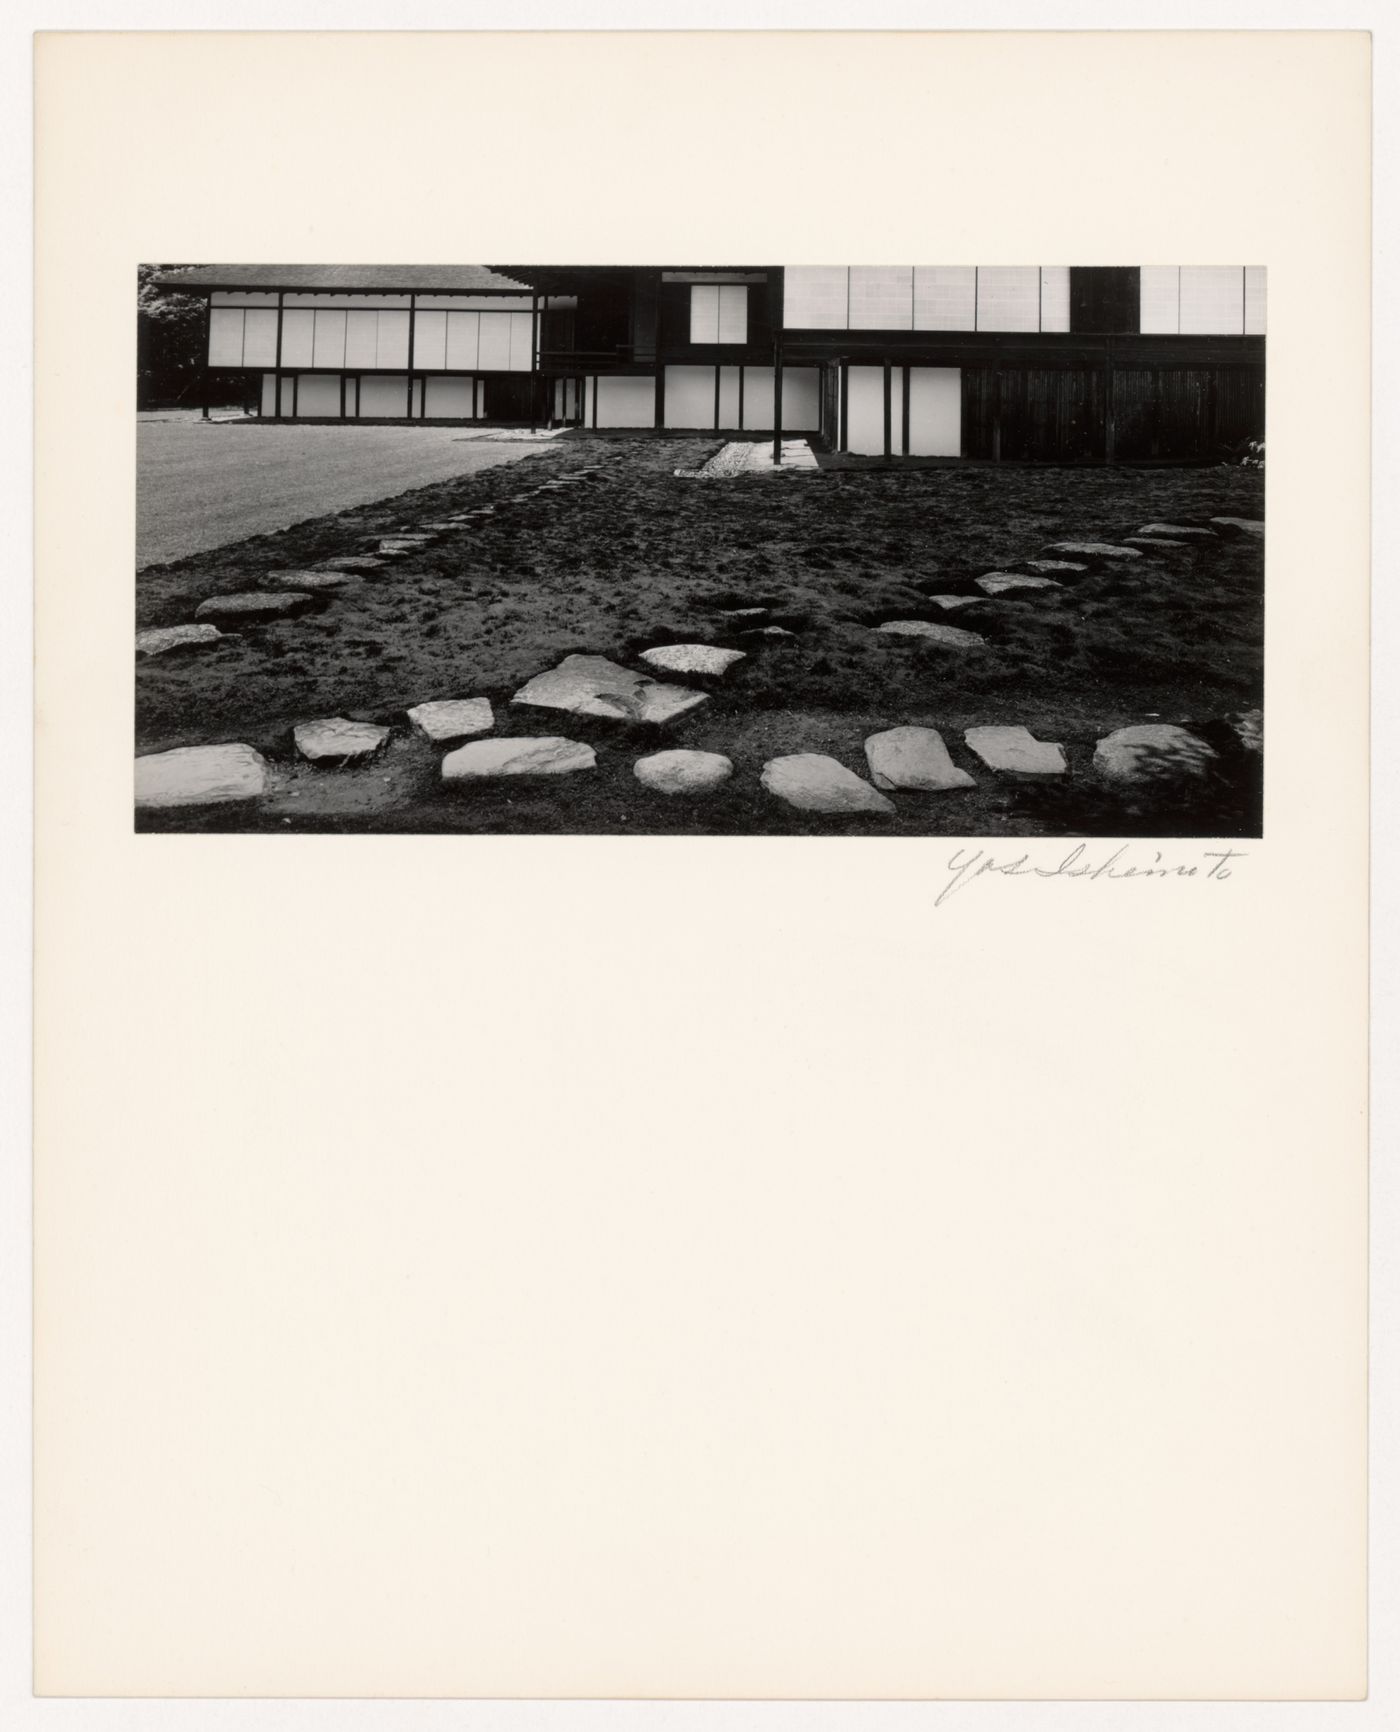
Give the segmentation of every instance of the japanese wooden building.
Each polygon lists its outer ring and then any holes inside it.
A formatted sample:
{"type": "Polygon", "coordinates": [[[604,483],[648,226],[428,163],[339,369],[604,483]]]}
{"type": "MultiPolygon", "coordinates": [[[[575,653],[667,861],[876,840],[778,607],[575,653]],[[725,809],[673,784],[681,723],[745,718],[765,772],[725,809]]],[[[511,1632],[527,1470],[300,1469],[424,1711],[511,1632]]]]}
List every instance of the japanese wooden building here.
{"type": "Polygon", "coordinates": [[[867,267],[273,266],[211,266],[161,279],[163,288],[207,297],[207,374],[213,387],[242,383],[266,419],[574,424],[589,428],[811,435],[832,449],[874,456],[1057,462],[1218,461],[1263,434],[1266,287],[1263,267],[867,267]]]}

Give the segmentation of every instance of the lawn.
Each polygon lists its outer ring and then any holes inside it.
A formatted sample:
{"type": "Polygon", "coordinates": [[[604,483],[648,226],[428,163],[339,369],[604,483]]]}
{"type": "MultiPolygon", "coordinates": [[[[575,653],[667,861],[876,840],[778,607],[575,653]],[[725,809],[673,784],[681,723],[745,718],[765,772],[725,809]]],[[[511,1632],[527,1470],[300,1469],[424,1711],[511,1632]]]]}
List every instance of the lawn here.
{"type": "Polygon", "coordinates": [[[1223,538],[1096,571],[1025,599],[983,598],[945,614],[932,594],[974,595],[979,574],[1020,566],[1058,539],[1117,541],[1152,520],[1204,525],[1214,514],[1263,517],[1263,475],[1234,467],[1183,469],[968,467],[836,470],[703,483],[674,476],[704,460],[718,442],[569,435],[523,463],[476,473],[139,573],[138,624],[181,624],[207,595],[257,588],[264,574],[363,549],[374,536],[489,502],[497,510],[288,620],[137,664],[137,748],[143,752],[202,742],[245,740],[288,768],[287,787],[253,812],[160,815],[142,827],[566,831],[874,832],[1014,834],[1257,834],[1257,760],[1241,761],[1224,717],[1263,703],[1263,550],[1254,538],[1223,538]],[[630,661],[643,648],[678,640],[730,644],[748,654],[719,684],[688,678],[714,695],[659,742],[722,751],[735,761],[734,781],[708,801],[668,801],[636,785],[630,764],[656,742],[613,724],[508,707],[512,691],[574,650],[630,661]],[[806,818],[780,805],[756,784],[764,760],[783,751],[827,751],[864,775],[863,738],[904,722],[936,726],[979,785],[969,794],[899,795],[896,820],[806,818]],[[471,695],[495,700],[499,732],[565,734],[597,745],[600,769],[555,783],[442,790],[433,752],[405,734],[404,709],[425,699],[471,695]],[[1223,776],[1184,813],[1109,800],[1087,770],[1095,739],[1116,726],[1149,720],[1190,723],[1220,749],[1223,776]],[[964,750],[961,730],[982,723],[1019,723],[1067,746],[1072,775],[1051,789],[998,781],[964,750]],[[393,724],[396,739],[370,771],[297,770],[289,737],[296,722],[339,713],[393,724]],[[889,619],[933,618],[985,636],[984,647],[960,651],[876,634],[870,627],[889,619]],[[720,609],[763,606],[793,637],[746,639],[720,609]],[[585,486],[522,498],[528,487],[597,463],[603,467],[585,486]]]}

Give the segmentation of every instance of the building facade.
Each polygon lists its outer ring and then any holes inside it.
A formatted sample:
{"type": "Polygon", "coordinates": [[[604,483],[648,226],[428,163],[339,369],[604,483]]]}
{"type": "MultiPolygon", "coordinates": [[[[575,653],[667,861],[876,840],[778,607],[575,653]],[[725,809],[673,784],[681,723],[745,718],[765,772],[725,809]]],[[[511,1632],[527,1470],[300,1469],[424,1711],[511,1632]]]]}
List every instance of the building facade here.
{"type": "Polygon", "coordinates": [[[252,386],[261,416],[274,420],[449,421],[811,436],[831,449],[869,456],[1052,462],[1217,462],[1264,433],[1265,272],[1262,267],[849,266],[587,267],[514,265],[494,267],[214,266],[162,280],[166,288],[207,297],[209,382],[252,386]]]}

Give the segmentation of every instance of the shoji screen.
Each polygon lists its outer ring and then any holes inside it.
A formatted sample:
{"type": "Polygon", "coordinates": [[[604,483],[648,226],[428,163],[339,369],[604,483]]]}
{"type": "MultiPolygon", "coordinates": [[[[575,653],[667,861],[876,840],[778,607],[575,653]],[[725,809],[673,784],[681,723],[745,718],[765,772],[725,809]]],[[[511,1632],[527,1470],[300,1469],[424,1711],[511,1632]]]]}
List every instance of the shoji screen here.
{"type": "Polygon", "coordinates": [[[406,311],[391,311],[381,310],[378,315],[377,348],[376,365],[381,368],[390,367],[406,367],[408,362],[409,332],[410,314],[406,311]]]}
{"type": "Polygon", "coordinates": [[[354,310],[347,313],[346,343],[346,362],[347,366],[374,368],[377,364],[378,340],[378,313],[374,311],[354,310]]]}
{"type": "Polygon", "coordinates": [[[248,309],[244,316],[244,332],[243,365],[248,366],[276,365],[278,315],[274,309],[248,309]]]}
{"type": "Polygon", "coordinates": [[[909,455],[961,456],[961,374],[959,369],[914,367],[910,369],[909,428],[909,455]]]}
{"type": "Polygon", "coordinates": [[[919,330],[942,331],[973,331],[976,325],[976,267],[946,267],[914,267],[914,327],[919,330]]]}
{"type": "Polygon", "coordinates": [[[289,309],[284,312],[282,365],[293,367],[313,365],[315,312],[309,309],[289,309]]]}
{"type": "Polygon", "coordinates": [[[347,312],[340,310],[317,310],[314,314],[313,351],[313,365],[319,368],[343,367],[345,363],[347,312]]]}
{"type": "Polygon", "coordinates": [[[1182,333],[1201,334],[1244,334],[1244,267],[1181,267],[1180,329],[1182,333]]]}
{"type": "Polygon", "coordinates": [[[1245,334],[1264,335],[1266,330],[1266,269],[1262,267],[1245,267],[1245,334]]]}
{"type": "Polygon", "coordinates": [[[1044,332],[1070,332],[1070,284],[1069,267],[1042,267],[1040,269],[1040,330],[1044,332]]]}
{"type": "Polygon", "coordinates": [[[914,267],[854,267],[850,269],[849,285],[850,305],[849,325],[850,329],[907,330],[914,328],[914,267]]]}
{"type": "Polygon", "coordinates": [[[708,429],[715,427],[715,395],[716,373],[714,366],[672,365],[665,368],[664,422],[668,428],[708,429]]]}
{"type": "Polygon", "coordinates": [[[447,314],[446,349],[446,364],[451,369],[473,370],[478,366],[480,313],[473,311],[452,311],[447,314]]]}
{"type": "Polygon", "coordinates": [[[532,314],[527,312],[513,312],[505,316],[509,319],[510,333],[509,368],[514,371],[528,371],[532,370],[534,323],[532,314]]]}
{"type": "Polygon", "coordinates": [[[448,314],[444,311],[419,311],[415,312],[414,367],[429,370],[442,370],[446,364],[446,339],[448,314]]]}
{"type": "Polygon", "coordinates": [[[846,329],[848,322],[849,273],[847,267],[787,266],[785,270],[783,323],[789,328],[846,329]]]}
{"type": "Polygon", "coordinates": [[[693,284],[690,290],[690,328],[689,339],[692,344],[713,344],[719,342],[719,286],[711,284],[693,284]]]}
{"type": "Polygon", "coordinates": [[[208,365],[212,367],[238,367],[242,365],[244,334],[244,313],[242,309],[213,308],[210,313],[209,330],[208,365]]]}
{"type": "Polygon", "coordinates": [[[511,368],[511,314],[490,312],[480,314],[479,365],[484,371],[505,371],[511,368]]]}
{"type": "Polygon", "coordinates": [[[847,367],[846,450],[860,454],[882,455],[884,451],[884,367],[856,366],[847,367]]]}
{"type": "Polygon", "coordinates": [[[1145,334],[1175,334],[1179,331],[1180,311],[1180,267],[1157,267],[1141,267],[1140,274],[1140,329],[1145,334]]]}
{"type": "Polygon", "coordinates": [[[1003,267],[980,267],[977,278],[977,327],[978,331],[1009,332],[1038,331],[1040,315],[1040,275],[1038,267],[1003,267]]]}

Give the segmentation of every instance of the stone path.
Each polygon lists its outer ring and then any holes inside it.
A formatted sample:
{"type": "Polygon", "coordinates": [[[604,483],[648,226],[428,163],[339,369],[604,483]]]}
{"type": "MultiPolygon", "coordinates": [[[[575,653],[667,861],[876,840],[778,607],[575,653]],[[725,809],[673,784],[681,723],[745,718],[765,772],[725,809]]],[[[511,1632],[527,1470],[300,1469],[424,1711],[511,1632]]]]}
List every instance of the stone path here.
{"type": "Polygon", "coordinates": [[[795,474],[818,471],[820,467],[806,438],[781,441],[781,464],[775,465],[773,459],[773,441],[771,437],[765,441],[730,441],[697,470],[678,469],[673,472],[679,478],[712,480],[727,479],[742,474],[795,474]]]}
{"type": "MultiPolygon", "coordinates": [[[[904,724],[872,734],[862,743],[869,781],[828,753],[795,752],[768,759],[758,774],[759,785],[774,799],[808,814],[891,817],[900,810],[889,795],[924,797],[976,789],[978,776],[955,762],[937,727],[904,724]]],[[[138,632],[136,653],[142,658],[219,642],[226,628],[289,617],[449,535],[463,534],[498,507],[486,505],[372,538],[373,549],[263,576],[264,588],[207,598],[195,608],[195,622],[138,632]]],[[[489,696],[428,699],[405,710],[399,738],[446,750],[438,768],[442,784],[457,785],[507,778],[559,777],[598,768],[594,746],[561,736],[494,735],[498,718],[489,696]]],[[[509,700],[513,708],[553,710],[649,731],[669,728],[710,701],[708,692],[665,681],[601,655],[573,654],[528,680],[509,700]]],[[[972,580],[983,595],[934,594],[931,604],[950,611],[997,595],[1061,590],[1065,579],[1144,557],[1144,552],[1205,547],[1223,537],[1263,537],[1262,521],[1218,516],[1210,528],[1150,522],[1123,542],[1061,541],[1013,569],[996,569],[972,580]]],[[[279,772],[249,744],[232,743],[177,749],[136,758],[137,809],[225,805],[261,799],[272,791],[279,772]]],[[[1219,761],[1215,748],[1179,724],[1155,720],[1107,731],[1095,744],[1091,771],[1102,783],[1123,788],[1201,782],[1219,761]]],[[[337,715],[296,724],[290,742],[316,783],[377,760],[395,738],[393,726],[337,715]]],[[[992,778],[1066,777],[1072,772],[1062,743],[1038,739],[1020,723],[997,722],[966,728],[961,747],[992,778]]],[[[669,798],[713,797],[736,777],[731,757],[677,746],[636,757],[632,775],[642,787],[669,798]]],[[[711,642],[655,645],[635,657],[650,670],[718,680],[739,667],[748,652],[711,642]]],[[[872,626],[874,633],[968,650],[986,644],[984,635],[921,619],[895,619],[872,626]]],[[[772,621],[773,603],[714,609],[743,640],[793,639],[795,632],[772,621]]],[[[503,510],[544,498],[568,499],[603,467],[592,466],[510,498],[503,510]]],[[[1257,710],[1223,719],[1247,752],[1262,751],[1262,716],[1257,710]]],[[[731,474],[758,467],[752,453],[772,447],[734,441],[707,468],[733,451],[731,474]]]]}

